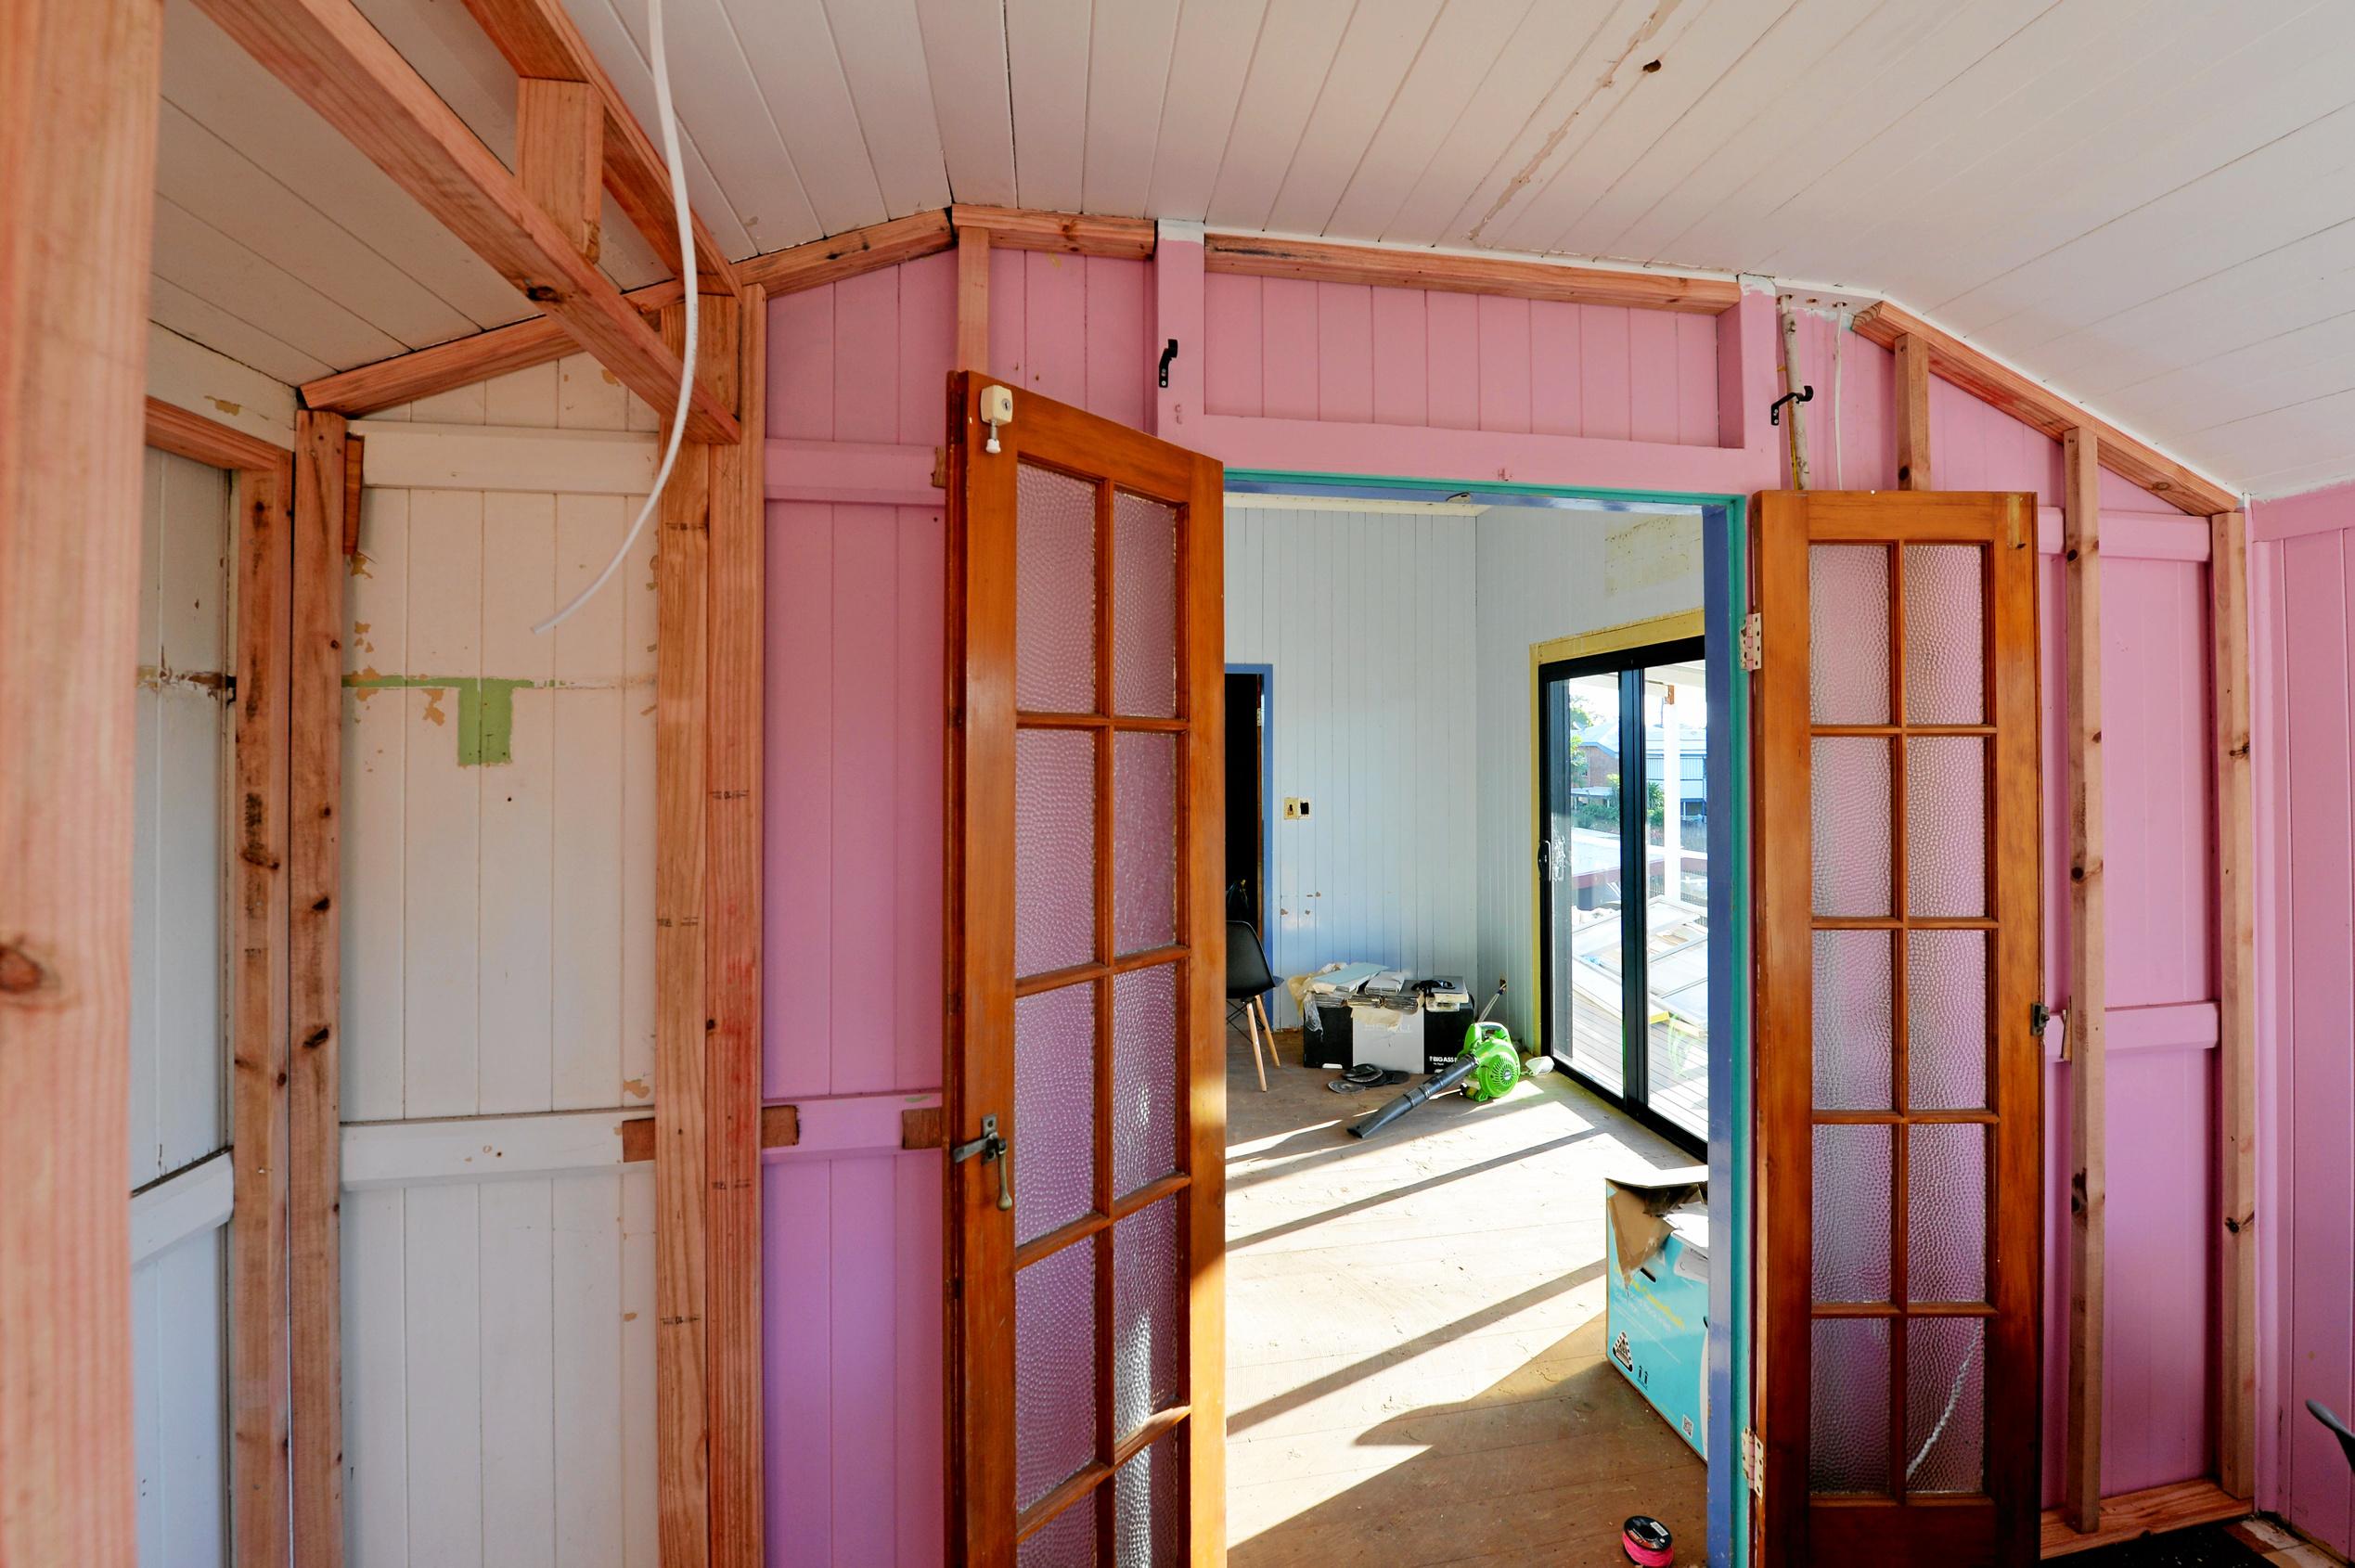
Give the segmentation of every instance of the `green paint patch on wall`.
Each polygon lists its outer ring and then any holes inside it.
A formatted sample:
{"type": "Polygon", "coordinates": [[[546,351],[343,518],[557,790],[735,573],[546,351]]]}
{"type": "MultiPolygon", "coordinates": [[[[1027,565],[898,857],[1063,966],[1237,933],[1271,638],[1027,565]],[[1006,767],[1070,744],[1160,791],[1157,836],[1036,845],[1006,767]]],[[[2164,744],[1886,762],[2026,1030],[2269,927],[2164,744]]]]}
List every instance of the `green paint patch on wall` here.
{"type": "MultiPolygon", "coordinates": [[[[513,692],[535,686],[532,680],[494,677],[468,677],[386,675],[367,671],[344,675],[343,686],[365,694],[380,689],[449,690],[457,693],[457,760],[460,766],[502,765],[512,762],[513,692]]],[[[443,723],[438,707],[429,711],[429,716],[443,723]]]]}

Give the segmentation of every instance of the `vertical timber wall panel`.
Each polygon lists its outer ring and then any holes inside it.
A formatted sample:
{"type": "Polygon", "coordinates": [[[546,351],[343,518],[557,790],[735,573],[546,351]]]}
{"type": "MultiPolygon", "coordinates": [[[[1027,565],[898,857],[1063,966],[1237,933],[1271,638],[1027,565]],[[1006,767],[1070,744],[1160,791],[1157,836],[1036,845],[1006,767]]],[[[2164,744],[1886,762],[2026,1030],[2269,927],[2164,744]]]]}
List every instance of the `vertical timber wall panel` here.
{"type": "MultiPolygon", "coordinates": [[[[225,682],[230,663],[230,479],[219,469],[151,449],[145,453],[131,946],[131,1189],[159,1189],[223,1150],[227,1136],[225,961],[224,788],[228,757],[225,682]]],[[[217,1222],[134,1262],[131,1279],[139,1561],[178,1568],[206,1568],[226,1562],[227,1501],[225,1207],[217,1222]]]]}
{"type": "MultiPolygon", "coordinates": [[[[1273,665],[1273,773],[1268,783],[1267,945],[1278,975],[1304,973],[1333,961],[1375,960],[1422,974],[1471,974],[1475,955],[1476,868],[1471,854],[1399,854],[1399,845],[1432,842],[1449,824],[1469,826],[1476,809],[1473,744],[1426,743],[1431,724],[1464,741],[1476,700],[1473,623],[1474,518],[1229,505],[1226,515],[1226,657],[1230,663],[1273,665]],[[1360,549],[1416,586],[1395,615],[1379,601],[1335,590],[1319,572],[1360,549]],[[1284,796],[1306,797],[1310,816],[1287,822],[1280,815],[1284,796]]],[[[1279,990],[1269,1007],[1280,1028],[1300,1022],[1288,991],[1279,990]]]]}
{"type": "MultiPolygon", "coordinates": [[[[638,496],[369,488],[346,595],[343,786],[342,1113],[347,1125],[482,1116],[483,1146],[551,1111],[644,1109],[650,1099],[653,1022],[653,525],[608,588],[549,637],[529,629],[602,566],[635,515],[638,496]]],[[[346,1537],[352,1568],[586,1563],[655,1568],[652,1168],[613,1165],[514,1178],[459,1176],[346,1190],[342,1208],[346,1537]]],[[[389,411],[375,420],[647,432],[651,415],[586,357],[574,357],[389,411]]]]}
{"type": "Polygon", "coordinates": [[[2355,1486],[2336,1443],[2304,1407],[2313,1398],[2347,1419],[2355,1407],[2355,1173],[2347,1157],[2349,1129],[2355,1123],[2355,823],[2349,803],[2355,788],[2355,487],[2343,486],[2253,508],[2251,519],[2252,653],[2258,681],[2257,806],[2259,819],[2260,1025],[2260,1204],[2261,1267],[2269,1288],[2270,1351],[2260,1361],[2260,1501],[2344,1554],[2355,1550],[2355,1486]]]}

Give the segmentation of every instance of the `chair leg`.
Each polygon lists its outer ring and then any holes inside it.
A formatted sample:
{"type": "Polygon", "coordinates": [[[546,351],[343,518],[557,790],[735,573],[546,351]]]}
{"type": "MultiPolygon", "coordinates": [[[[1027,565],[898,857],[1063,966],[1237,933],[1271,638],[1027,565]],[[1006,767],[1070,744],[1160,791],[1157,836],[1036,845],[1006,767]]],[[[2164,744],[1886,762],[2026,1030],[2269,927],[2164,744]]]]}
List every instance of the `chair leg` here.
{"type": "MultiPolygon", "coordinates": [[[[1261,1058],[1261,1049],[1256,1015],[1251,1003],[1246,1003],[1245,1009],[1246,1023],[1251,1035],[1255,1066],[1258,1078],[1259,1086],[1263,1093],[1268,1089],[1265,1065],[1261,1058]]],[[[1269,1048],[1272,1055],[1272,1041],[1269,1048]]]]}
{"type": "Polygon", "coordinates": [[[1273,1026],[1265,1009],[1264,999],[1255,996],[1251,999],[1251,1006],[1257,1010],[1260,1024],[1267,1036],[1268,1053],[1271,1062],[1279,1067],[1282,1065],[1275,1047],[1273,1026]]]}

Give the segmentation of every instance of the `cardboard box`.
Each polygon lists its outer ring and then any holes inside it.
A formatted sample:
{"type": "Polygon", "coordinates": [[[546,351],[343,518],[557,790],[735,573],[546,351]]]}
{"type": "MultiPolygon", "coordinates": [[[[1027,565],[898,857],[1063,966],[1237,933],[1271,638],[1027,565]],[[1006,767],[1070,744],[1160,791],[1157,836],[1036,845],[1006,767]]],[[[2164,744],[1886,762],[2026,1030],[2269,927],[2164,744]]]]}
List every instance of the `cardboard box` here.
{"type": "Polygon", "coordinates": [[[1708,1262],[1705,1167],[1604,1180],[1606,1257],[1605,1337],[1609,1359],[1703,1458],[1706,1456],[1708,1262]]]}
{"type": "Polygon", "coordinates": [[[1361,1001],[1350,1005],[1350,1054],[1354,1063],[1370,1063],[1390,1070],[1418,1073],[1424,1070],[1423,1021],[1419,1006],[1396,1008],[1361,1001]]]}

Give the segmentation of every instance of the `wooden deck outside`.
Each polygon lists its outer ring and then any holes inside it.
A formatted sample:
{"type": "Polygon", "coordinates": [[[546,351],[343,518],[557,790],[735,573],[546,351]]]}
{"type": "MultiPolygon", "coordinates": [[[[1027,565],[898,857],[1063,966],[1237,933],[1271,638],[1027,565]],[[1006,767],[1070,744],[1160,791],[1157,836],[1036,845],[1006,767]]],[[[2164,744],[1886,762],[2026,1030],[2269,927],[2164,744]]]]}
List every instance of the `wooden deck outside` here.
{"type": "Polygon", "coordinates": [[[1347,1137],[1344,1123],[1380,1105],[1386,1094],[1332,1095],[1326,1072],[1301,1069],[1297,1032],[1285,1031],[1268,1094],[1258,1092],[1242,1036],[1229,1035],[1229,1535],[1235,1568],[1288,1568],[1366,1562],[1387,1567],[1624,1564],[1617,1536],[1627,1515],[1648,1512],[1671,1525],[1679,1564],[1704,1562],[1705,1465],[1604,1358],[1602,1176],[1689,1166],[1689,1157],[1557,1074],[1487,1107],[1453,1096],[1427,1104],[1370,1143],[1347,1137]]]}

